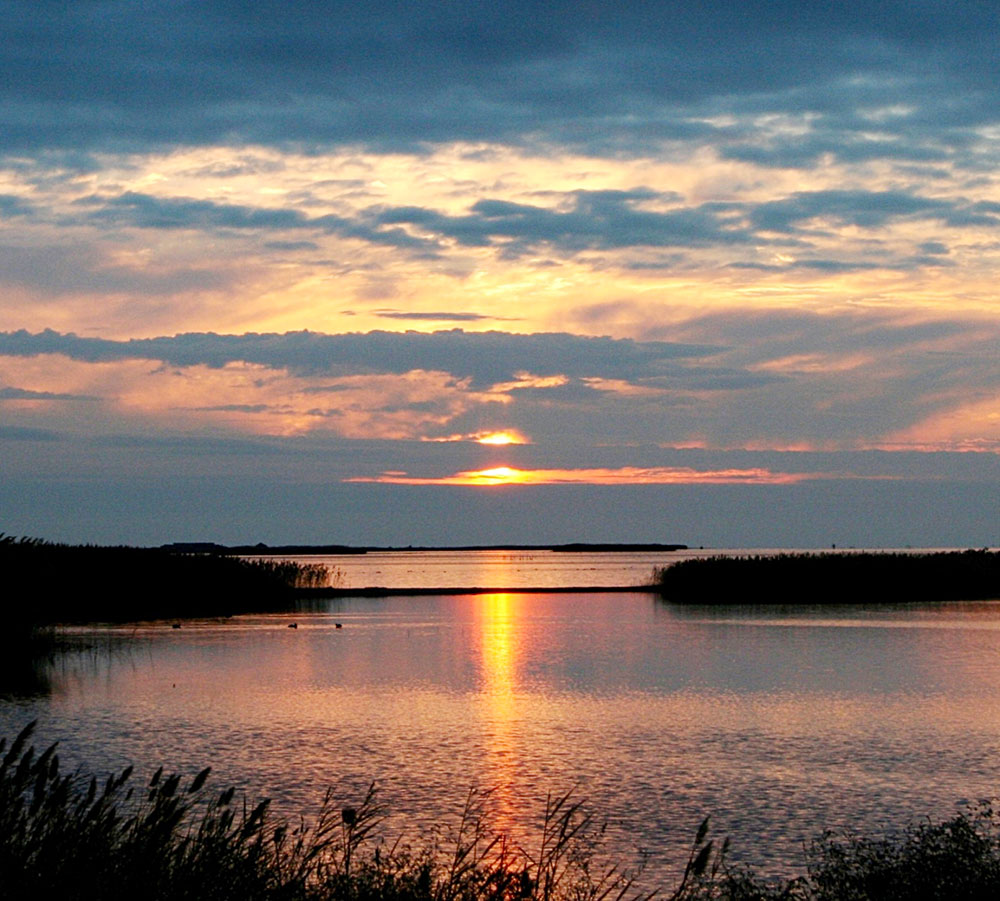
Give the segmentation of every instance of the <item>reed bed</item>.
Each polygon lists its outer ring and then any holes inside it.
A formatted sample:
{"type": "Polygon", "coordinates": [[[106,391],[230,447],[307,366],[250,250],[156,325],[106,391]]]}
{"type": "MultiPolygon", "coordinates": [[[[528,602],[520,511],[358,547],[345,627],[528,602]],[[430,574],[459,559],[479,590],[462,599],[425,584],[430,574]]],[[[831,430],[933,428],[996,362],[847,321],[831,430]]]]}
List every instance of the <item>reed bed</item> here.
{"type": "Polygon", "coordinates": [[[328,792],[314,821],[291,823],[271,817],[266,800],[250,806],[230,788],[220,792],[209,787],[210,769],[204,769],[187,782],[160,770],[138,785],[130,768],[103,780],[61,772],[55,745],[37,755],[31,743],[32,723],[10,745],[0,740],[0,897],[12,901],[58,898],[68,901],[103,901],[141,897],[146,901],[476,901],[864,901],[967,901],[1000,897],[1000,831],[993,807],[985,802],[945,822],[917,824],[883,837],[821,835],[807,853],[806,875],[793,879],[763,879],[748,869],[732,869],[726,862],[728,840],[718,847],[708,836],[708,819],[701,824],[675,886],[650,891],[638,888],[638,873],[600,862],[599,849],[603,828],[568,794],[549,799],[535,847],[520,847],[488,829],[484,815],[484,795],[472,791],[456,826],[412,844],[399,839],[389,844],[382,832],[383,813],[373,785],[356,805],[342,805],[328,792]]]}
{"type": "Polygon", "coordinates": [[[673,602],[707,604],[740,604],[895,603],[1000,599],[1000,552],[984,550],[926,553],[883,553],[861,552],[784,554],[770,556],[714,557],[682,561],[654,571],[654,582],[663,598],[673,602]]]}
{"type": "Polygon", "coordinates": [[[282,560],[250,559],[214,554],[178,553],[158,548],[115,547],[59,544],[31,538],[15,538],[0,534],[0,572],[9,601],[4,612],[12,627],[23,630],[50,623],[90,621],[126,621],[193,616],[207,616],[288,608],[298,590],[327,586],[330,574],[326,566],[282,560]]]}

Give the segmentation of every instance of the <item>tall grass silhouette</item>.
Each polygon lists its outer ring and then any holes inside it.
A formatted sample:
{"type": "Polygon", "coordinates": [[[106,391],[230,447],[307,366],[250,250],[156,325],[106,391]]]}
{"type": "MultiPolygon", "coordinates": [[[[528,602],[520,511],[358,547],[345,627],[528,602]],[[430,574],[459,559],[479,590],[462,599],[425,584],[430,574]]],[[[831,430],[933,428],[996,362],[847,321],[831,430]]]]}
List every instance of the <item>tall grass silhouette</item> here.
{"type": "Polygon", "coordinates": [[[654,584],[668,601],[707,604],[791,604],[934,601],[1000,599],[1000,553],[984,549],[933,553],[874,553],[870,552],[806,553],[729,557],[719,556],[685,560],[654,571],[654,584]]]}
{"type": "Polygon", "coordinates": [[[288,899],[382,899],[392,901],[621,901],[648,898],[633,890],[633,877],[613,867],[598,867],[594,850],[600,836],[592,817],[565,796],[549,801],[540,848],[531,854],[488,832],[483,815],[484,793],[470,792],[458,826],[415,847],[400,840],[388,845],[379,834],[384,815],[373,785],[356,806],[343,806],[328,792],[313,823],[272,819],[266,800],[251,806],[239,800],[231,787],[219,793],[210,789],[207,767],[188,782],[159,770],[146,783],[137,785],[131,768],[101,781],[61,772],[55,745],[37,756],[30,742],[34,724],[28,725],[9,746],[0,741],[0,893],[4,899],[164,899],[288,899]]]}
{"type": "Polygon", "coordinates": [[[282,609],[290,604],[297,590],[326,586],[331,574],[327,566],[283,560],[251,559],[215,554],[179,553],[159,548],[116,547],[59,544],[31,538],[16,538],[0,534],[0,569],[8,601],[5,612],[12,627],[26,632],[36,625],[60,622],[117,621],[212,615],[282,609]]]}

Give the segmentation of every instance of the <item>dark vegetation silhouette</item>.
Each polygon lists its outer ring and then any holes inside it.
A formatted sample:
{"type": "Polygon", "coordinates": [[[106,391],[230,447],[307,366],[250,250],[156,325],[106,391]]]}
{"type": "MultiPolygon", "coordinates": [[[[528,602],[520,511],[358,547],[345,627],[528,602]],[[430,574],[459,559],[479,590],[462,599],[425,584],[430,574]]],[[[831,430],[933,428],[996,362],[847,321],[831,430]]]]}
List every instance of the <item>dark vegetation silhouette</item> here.
{"type": "Polygon", "coordinates": [[[217,554],[176,553],[166,549],[60,544],[33,538],[16,538],[0,534],[0,566],[7,600],[3,610],[9,636],[16,632],[23,638],[37,633],[38,627],[56,623],[107,621],[122,622],[139,620],[221,615],[283,609],[291,605],[297,590],[325,586],[330,574],[325,566],[278,560],[255,560],[217,554]]]}
{"type": "Polygon", "coordinates": [[[603,830],[580,805],[566,796],[549,799],[539,843],[531,851],[515,847],[503,836],[490,833],[483,818],[485,796],[471,792],[457,825],[415,846],[398,841],[387,845],[379,831],[383,814],[373,785],[357,805],[339,805],[329,791],[314,821],[293,823],[270,817],[267,800],[248,806],[229,788],[219,793],[208,787],[209,769],[203,770],[187,783],[160,770],[137,786],[130,768],[105,780],[61,773],[55,745],[38,756],[30,745],[32,723],[6,749],[6,739],[0,746],[0,820],[0,894],[6,901],[143,898],[147,901],[190,899],[217,901],[364,899],[391,901],[570,901],[638,901],[646,897],[633,888],[633,877],[613,866],[599,867],[594,851],[603,830]]]}
{"type": "Polygon", "coordinates": [[[186,782],[161,770],[139,783],[130,768],[104,779],[61,771],[55,745],[38,755],[30,744],[33,722],[10,745],[0,740],[0,895],[7,901],[59,898],[63,901],[104,901],[140,897],[148,901],[527,901],[833,901],[963,901],[1000,897],[1000,834],[993,806],[983,803],[944,822],[926,822],[880,837],[822,835],[805,853],[805,875],[792,879],[767,879],[727,863],[728,840],[718,847],[708,836],[708,819],[702,823],[675,885],[652,891],[638,888],[641,869],[627,871],[600,859],[601,824],[568,794],[549,798],[536,840],[525,848],[490,830],[485,816],[487,795],[471,792],[456,825],[419,838],[419,844],[387,840],[381,830],[383,813],[373,785],[358,803],[344,806],[328,791],[315,820],[292,823],[270,816],[267,800],[250,805],[230,788],[220,792],[209,786],[209,767],[186,782]]]}
{"type": "Polygon", "coordinates": [[[1000,599],[1000,552],[984,550],[926,553],[881,553],[859,552],[759,555],[736,557],[715,557],[687,560],[656,570],[653,577],[661,596],[670,602],[708,604],[808,604],[897,603],[966,600],[1000,599]]]}

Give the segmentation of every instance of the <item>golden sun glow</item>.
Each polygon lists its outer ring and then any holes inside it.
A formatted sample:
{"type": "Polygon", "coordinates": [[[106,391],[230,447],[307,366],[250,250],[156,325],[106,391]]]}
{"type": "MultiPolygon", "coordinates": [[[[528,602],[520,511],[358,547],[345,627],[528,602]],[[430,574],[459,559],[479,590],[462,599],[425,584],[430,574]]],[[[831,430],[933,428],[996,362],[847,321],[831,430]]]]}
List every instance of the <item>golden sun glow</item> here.
{"type": "Polygon", "coordinates": [[[488,445],[503,446],[527,443],[525,437],[514,431],[501,431],[488,433],[481,436],[476,439],[477,443],[488,445]]]}
{"type": "Polygon", "coordinates": [[[519,470],[504,466],[494,468],[459,474],[468,476],[470,480],[469,484],[484,484],[488,485],[499,484],[510,484],[528,481],[527,474],[519,470]]]}
{"type": "Polygon", "coordinates": [[[389,484],[479,486],[494,486],[518,484],[580,484],[603,485],[653,484],[747,484],[770,485],[790,484],[819,479],[862,477],[843,473],[803,473],[777,472],[763,468],[712,470],[697,470],[686,467],[624,467],[616,469],[605,468],[520,470],[505,465],[481,470],[459,472],[449,476],[423,477],[395,472],[383,472],[379,477],[358,477],[344,480],[348,482],[375,482],[389,484]]]}
{"type": "Polygon", "coordinates": [[[421,441],[436,443],[473,442],[486,445],[497,446],[519,445],[532,443],[529,438],[516,430],[509,429],[500,431],[483,431],[465,434],[456,434],[434,437],[422,437],[421,441]]]}

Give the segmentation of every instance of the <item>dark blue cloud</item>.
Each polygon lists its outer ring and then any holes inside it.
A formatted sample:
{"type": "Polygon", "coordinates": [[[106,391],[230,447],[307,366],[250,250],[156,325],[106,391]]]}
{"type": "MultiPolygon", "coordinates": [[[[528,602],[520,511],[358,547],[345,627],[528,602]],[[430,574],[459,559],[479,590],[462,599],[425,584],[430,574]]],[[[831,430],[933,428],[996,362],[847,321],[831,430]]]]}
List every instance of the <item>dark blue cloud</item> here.
{"type": "Polygon", "coordinates": [[[62,436],[57,432],[45,429],[5,425],[0,425],[0,441],[14,441],[47,442],[58,441],[62,436]]]}
{"type": "Polygon", "coordinates": [[[361,222],[330,214],[311,218],[297,209],[253,207],[188,198],[159,198],[136,192],[127,192],[119,196],[108,198],[92,196],[74,202],[81,208],[94,208],[85,215],[91,222],[155,229],[196,229],[240,232],[309,230],[364,240],[373,243],[416,250],[433,250],[436,244],[413,236],[400,229],[372,228],[361,222]]]}
{"type": "MultiPolygon", "coordinates": [[[[810,240],[830,235],[830,229],[816,221],[828,220],[832,227],[855,226],[872,230],[903,221],[935,222],[948,227],[971,226],[994,228],[1000,226],[1000,205],[957,198],[939,199],[903,191],[828,190],[796,193],[780,199],[758,203],[712,202],[683,207],[674,193],[638,188],[628,191],[572,191],[548,196],[561,204],[546,206],[495,199],[478,199],[465,213],[451,214],[420,206],[371,207],[350,215],[309,216],[294,208],[262,208],[186,198],[159,198],[133,192],[111,197],[91,196],[77,202],[83,221],[104,226],[202,230],[234,234],[308,231],[351,238],[430,256],[439,255],[449,241],[463,247],[496,247],[507,259],[546,250],[569,255],[582,251],[642,248],[758,247],[772,245],[810,250],[810,240]]],[[[841,270],[885,267],[908,268],[928,264],[940,265],[939,259],[914,257],[832,261],[821,257],[805,258],[795,265],[820,270],[841,270]]],[[[273,241],[268,245],[296,250],[303,243],[273,241]]],[[[753,261],[735,265],[769,268],[753,261]]]]}
{"type": "Polygon", "coordinates": [[[670,374],[685,376],[684,360],[699,360],[719,353],[716,347],[660,341],[637,342],[628,339],[594,338],[558,333],[516,334],[495,331],[478,333],[454,329],[430,333],[377,331],[364,334],[327,335],[311,332],[272,334],[221,335],[207,333],[122,341],[84,337],[47,330],[34,334],[24,331],[0,333],[0,355],[25,356],[53,353],[91,362],[130,359],[151,359],[178,366],[203,365],[218,367],[237,361],[261,364],[305,375],[361,373],[404,373],[419,369],[444,371],[481,387],[516,380],[521,371],[541,375],[638,379],[670,374]]]}
{"type": "Polygon", "coordinates": [[[977,218],[977,224],[994,225],[1000,224],[1000,217],[978,210],[979,204],[971,205],[967,202],[929,198],[900,191],[825,190],[813,192],[800,192],[786,198],[756,205],[749,212],[757,228],[768,231],[797,232],[805,221],[818,217],[830,218],[843,225],[855,225],[865,228],[881,227],[892,221],[911,219],[938,220],[950,224],[966,224],[970,217],[977,218]]]}
{"type": "Polygon", "coordinates": [[[572,204],[567,210],[496,200],[480,200],[473,204],[468,214],[452,216],[417,207],[395,207],[379,213],[374,221],[379,224],[412,224],[470,246],[512,243],[504,247],[507,253],[531,252],[541,244],[552,245],[569,253],[587,249],[610,249],[634,246],[666,246],[701,247],[719,244],[744,244],[758,240],[747,227],[734,226],[724,218],[731,206],[710,204],[661,212],[642,209],[640,203],[658,197],[652,192],[641,189],[629,192],[577,191],[565,196],[572,204]]]}
{"type": "Polygon", "coordinates": [[[95,396],[38,391],[8,386],[0,389],[0,402],[5,400],[80,401],[95,401],[100,399],[95,396]]]}
{"type": "MultiPolygon", "coordinates": [[[[349,144],[388,148],[459,139],[573,144],[599,152],[640,152],[662,139],[726,139],[735,155],[755,152],[753,136],[723,129],[706,117],[714,111],[747,113],[808,110],[818,114],[817,137],[836,153],[860,152],[917,159],[920,153],[943,158],[967,139],[977,124],[995,121],[1000,62],[994,48],[1000,17],[997,4],[968,0],[947,4],[884,0],[861,3],[766,0],[610,4],[587,0],[500,0],[491,4],[388,0],[360,5],[340,0],[171,2],[5,0],[0,6],[4,30],[0,103],[5,111],[0,147],[12,152],[35,152],[48,148],[124,150],[226,141],[320,147],[349,144]],[[871,145],[853,112],[858,100],[877,92],[883,105],[908,100],[916,107],[902,127],[879,128],[890,135],[871,145]]],[[[786,140],[782,146],[756,146],[756,153],[792,154],[800,140],[786,140]]],[[[798,151],[802,159],[814,160],[817,148],[798,151]]]]}
{"type": "Polygon", "coordinates": [[[28,215],[32,210],[32,206],[21,198],[13,195],[0,195],[0,217],[5,218],[13,218],[28,215]]]}

